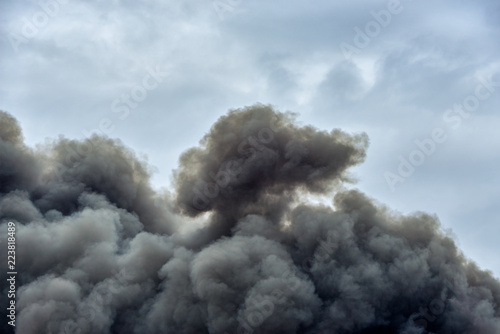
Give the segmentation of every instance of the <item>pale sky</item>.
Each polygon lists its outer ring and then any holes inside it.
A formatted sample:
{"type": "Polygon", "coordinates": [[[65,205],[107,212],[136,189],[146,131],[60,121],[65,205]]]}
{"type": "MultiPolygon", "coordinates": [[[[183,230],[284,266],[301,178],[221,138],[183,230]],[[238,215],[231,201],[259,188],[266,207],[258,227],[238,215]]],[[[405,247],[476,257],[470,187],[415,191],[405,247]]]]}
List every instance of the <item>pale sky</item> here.
{"type": "Polygon", "coordinates": [[[33,146],[60,135],[70,138],[84,138],[94,131],[120,139],[139,154],[145,155],[157,171],[152,180],[154,188],[170,187],[170,178],[181,152],[197,144],[216,119],[230,110],[259,102],[298,113],[298,122],[326,130],[340,128],[350,132],[365,132],[371,137],[366,162],[351,171],[358,182],[352,185],[394,210],[406,213],[420,210],[436,214],[445,229],[451,229],[460,248],[483,268],[500,277],[499,241],[500,237],[500,113],[500,1],[468,1],[320,1],[202,0],[170,1],[47,1],[1,1],[0,6],[0,108],[14,115],[22,126],[26,143],[33,146]]]}

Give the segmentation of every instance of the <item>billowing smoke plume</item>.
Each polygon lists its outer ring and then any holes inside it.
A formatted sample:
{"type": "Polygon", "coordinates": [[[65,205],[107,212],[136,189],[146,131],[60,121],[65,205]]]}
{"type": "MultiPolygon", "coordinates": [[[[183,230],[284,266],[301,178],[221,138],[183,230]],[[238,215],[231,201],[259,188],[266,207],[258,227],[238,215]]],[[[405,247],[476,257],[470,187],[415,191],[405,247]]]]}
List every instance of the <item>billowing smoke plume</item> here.
{"type": "MultiPolygon", "coordinates": [[[[366,135],[351,135],[339,130],[328,132],[296,125],[293,114],[276,112],[271,106],[257,105],[232,111],[217,121],[196,147],[184,152],[174,176],[175,192],[158,194],[149,185],[150,171],[146,162],[139,159],[119,141],[97,136],[78,141],[61,138],[34,149],[25,146],[16,119],[0,111],[0,248],[7,251],[8,221],[16,224],[16,332],[21,334],[58,333],[209,333],[213,334],[256,333],[387,333],[416,334],[433,333],[500,334],[500,283],[463,256],[450,237],[441,231],[437,218],[423,213],[402,216],[378,205],[357,190],[346,190],[342,183],[349,181],[348,168],[363,161],[368,141],[366,135]],[[306,194],[332,195],[332,206],[316,205],[305,202],[306,194]]],[[[2,332],[11,331],[6,306],[8,302],[7,257],[1,256],[2,332]]]]}

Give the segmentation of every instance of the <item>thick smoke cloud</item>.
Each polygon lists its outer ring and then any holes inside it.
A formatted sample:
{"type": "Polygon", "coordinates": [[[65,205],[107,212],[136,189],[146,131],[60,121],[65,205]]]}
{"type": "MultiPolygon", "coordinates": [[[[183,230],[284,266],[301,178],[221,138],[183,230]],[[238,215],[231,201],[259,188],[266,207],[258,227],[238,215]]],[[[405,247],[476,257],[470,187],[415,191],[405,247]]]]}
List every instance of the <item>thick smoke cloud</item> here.
{"type": "MultiPolygon", "coordinates": [[[[17,316],[16,333],[212,333],[216,334],[251,333],[388,333],[411,334],[437,333],[500,334],[500,283],[465,257],[457,248],[452,238],[441,230],[437,217],[422,213],[403,216],[375,203],[357,190],[346,190],[342,185],[349,181],[348,168],[363,161],[368,141],[366,135],[351,135],[339,130],[327,132],[296,124],[294,114],[275,111],[271,106],[256,105],[231,111],[217,121],[196,147],[184,152],[174,175],[174,193],[157,194],[149,184],[150,168],[119,141],[97,136],[80,141],[60,138],[34,149],[25,146],[17,120],[5,112],[0,112],[0,249],[7,249],[7,222],[16,222],[17,316]],[[311,193],[333,196],[329,206],[308,204],[302,195],[311,193]]],[[[2,305],[7,305],[7,276],[2,270],[2,305]]],[[[2,307],[2,331],[8,333],[6,307],[2,307]]],[[[6,256],[2,256],[1,267],[7,268],[6,256]]]]}

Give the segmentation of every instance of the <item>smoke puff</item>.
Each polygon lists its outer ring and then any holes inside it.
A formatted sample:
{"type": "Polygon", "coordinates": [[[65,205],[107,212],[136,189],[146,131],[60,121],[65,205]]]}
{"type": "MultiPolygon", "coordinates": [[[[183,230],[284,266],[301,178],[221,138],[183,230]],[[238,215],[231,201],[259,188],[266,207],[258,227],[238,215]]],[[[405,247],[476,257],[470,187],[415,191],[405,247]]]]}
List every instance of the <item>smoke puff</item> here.
{"type": "Polygon", "coordinates": [[[17,190],[29,190],[33,188],[39,176],[39,171],[41,167],[37,160],[32,156],[31,152],[22,142],[22,135],[21,130],[16,120],[10,115],[0,110],[0,193],[6,193],[17,190]]]}
{"type": "MultiPolygon", "coordinates": [[[[442,231],[437,217],[419,212],[404,216],[381,206],[357,190],[344,190],[343,183],[349,181],[348,168],[364,161],[368,140],[366,134],[352,135],[339,130],[325,131],[295,124],[295,114],[278,112],[270,106],[256,105],[230,111],[216,122],[196,147],[182,154],[174,174],[174,192],[159,194],[149,184],[150,167],[119,141],[95,135],[81,141],[58,138],[34,149],[25,147],[17,120],[5,112],[0,113],[0,248],[7,249],[7,222],[16,222],[17,333],[208,333],[212,334],[255,333],[352,333],[356,334],[383,333],[416,334],[433,333],[500,334],[500,284],[489,272],[483,271],[461,253],[450,236],[442,231]],[[305,203],[302,194],[332,195],[332,206],[305,203]]],[[[2,276],[2,305],[6,305],[8,288],[5,271],[2,276]]],[[[2,332],[13,332],[13,328],[3,321],[2,332]]],[[[6,255],[0,262],[7,269],[6,255]]]]}
{"type": "Polygon", "coordinates": [[[233,110],[227,115],[220,118],[201,142],[202,147],[189,150],[181,156],[179,169],[176,174],[178,202],[187,214],[194,215],[207,210],[213,210],[226,212],[234,207],[241,209],[249,203],[269,194],[281,194],[301,187],[313,192],[327,191],[333,181],[341,178],[348,167],[364,160],[367,143],[366,135],[351,136],[338,130],[327,133],[308,127],[297,128],[293,122],[293,114],[283,114],[275,111],[269,106],[257,105],[239,110],[233,110]]]}
{"type": "Polygon", "coordinates": [[[331,190],[334,185],[345,178],[345,172],[347,168],[363,161],[368,141],[366,134],[352,136],[339,130],[329,132],[319,131],[311,127],[297,127],[294,123],[294,115],[290,113],[285,114],[274,111],[270,106],[256,105],[238,110],[231,110],[226,116],[222,116],[200,142],[201,147],[190,149],[181,156],[179,169],[174,172],[178,207],[183,214],[194,216],[210,210],[213,214],[210,226],[192,237],[199,247],[227,234],[240,218],[250,214],[256,214],[267,216],[274,221],[279,221],[295,197],[297,191],[306,191],[320,193],[331,190]]]}

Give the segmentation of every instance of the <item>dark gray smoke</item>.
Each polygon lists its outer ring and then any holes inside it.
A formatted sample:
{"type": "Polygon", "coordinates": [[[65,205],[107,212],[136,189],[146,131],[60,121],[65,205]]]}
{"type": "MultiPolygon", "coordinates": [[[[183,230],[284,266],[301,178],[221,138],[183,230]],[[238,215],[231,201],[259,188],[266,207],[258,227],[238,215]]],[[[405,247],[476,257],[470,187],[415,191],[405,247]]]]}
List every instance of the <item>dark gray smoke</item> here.
{"type": "MultiPolygon", "coordinates": [[[[175,192],[159,194],[149,184],[150,168],[119,141],[97,136],[80,141],[61,138],[34,149],[25,146],[16,119],[0,111],[0,249],[7,250],[7,222],[16,222],[17,315],[16,332],[21,334],[58,333],[211,333],[215,334],[254,333],[385,333],[416,334],[433,333],[500,334],[500,283],[489,273],[481,270],[461,253],[450,236],[442,232],[437,218],[424,213],[402,216],[378,205],[357,190],[345,190],[343,183],[349,181],[348,168],[363,161],[368,141],[366,135],[351,135],[339,130],[324,132],[309,126],[297,126],[294,114],[276,112],[271,106],[256,105],[231,111],[217,121],[196,147],[185,152],[174,175],[175,192]],[[332,206],[312,205],[303,200],[307,194],[332,195],[332,206]]],[[[13,330],[7,323],[7,257],[2,255],[2,328],[5,333],[13,330]]]]}

